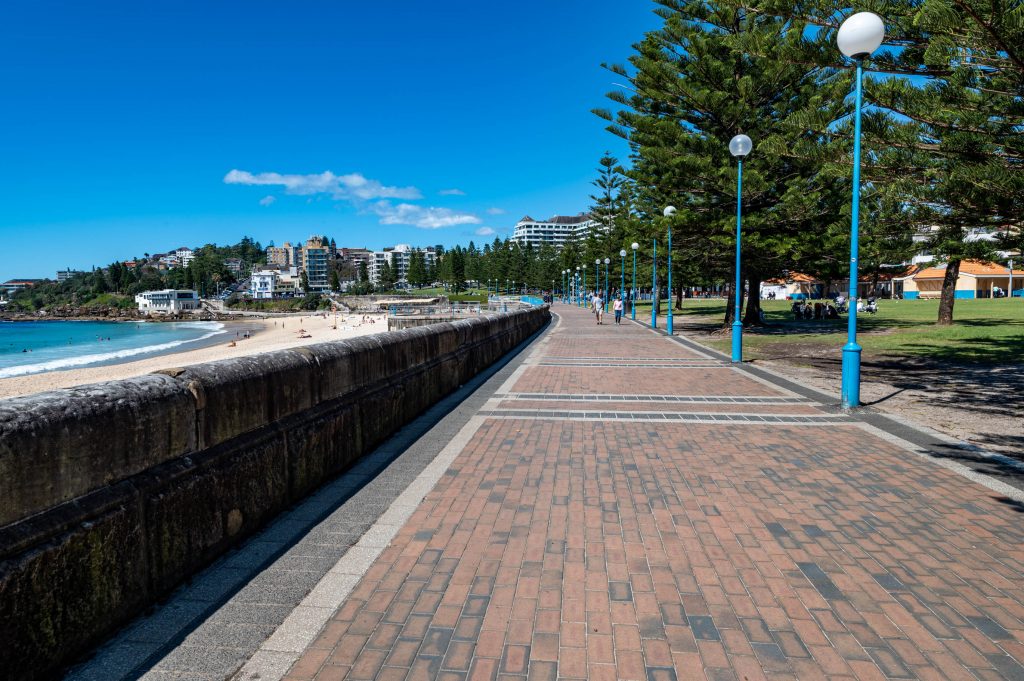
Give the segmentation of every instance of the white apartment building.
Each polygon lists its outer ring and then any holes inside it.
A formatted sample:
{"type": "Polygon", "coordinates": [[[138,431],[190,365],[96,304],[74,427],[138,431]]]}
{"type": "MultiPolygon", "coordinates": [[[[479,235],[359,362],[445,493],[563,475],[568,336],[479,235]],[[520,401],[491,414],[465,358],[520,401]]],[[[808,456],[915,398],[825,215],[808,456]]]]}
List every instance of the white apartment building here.
{"type": "Polygon", "coordinates": [[[600,228],[600,224],[588,214],[581,213],[574,216],[567,216],[557,215],[545,220],[536,220],[529,216],[524,216],[515,226],[512,240],[518,242],[523,245],[530,244],[536,247],[546,243],[558,247],[563,246],[568,239],[582,240],[586,238],[594,228],[600,228]]]}
{"type": "MultiPolygon", "coordinates": [[[[393,247],[373,252],[370,256],[368,267],[371,282],[375,284],[380,283],[380,274],[385,262],[389,264],[395,274],[396,281],[400,283],[406,283],[406,276],[412,254],[416,249],[407,244],[398,244],[393,247]]],[[[427,247],[419,250],[423,253],[425,266],[429,268],[436,264],[436,253],[434,247],[427,247]]]]}
{"type": "Polygon", "coordinates": [[[182,290],[168,289],[164,290],[143,292],[136,295],[135,300],[139,311],[148,314],[172,314],[191,311],[199,309],[200,303],[198,292],[194,290],[182,290]]]}
{"type": "MultiPolygon", "coordinates": [[[[914,244],[920,249],[911,259],[911,265],[929,265],[935,260],[935,256],[925,248],[927,242],[939,232],[941,228],[935,224],[930,226],[919,227],[912,238],[914,244]]],[[[964,242],[969,243],[982,241],[989,242],[996,242],[1001,235],[999,231],[982,228],[971,228],[964,237],[964,242]]],[[[1013,256],[1011,251],[996,251],[997,259],[1004,260],[1013,256]]]]}
{"type": "Polygon", "coordinates": [[[250,276],[249,290],[254,299],[270,299],[287,295],[294,295],[301,291],[301,275],[298,267],[266,267],[253,270],[250,276]]]}
{"type": "Polygon", "coordinates": [[[182,268],[187,267],[195,257],[195,254],[193,250],[187,247],[180,247],[175,252],[175,256],[177,257],[178,263],[182,268]]]}
{"type": "Polygon", "coordinates": [[[265,269],[263,270],[254,270],[251,274],[249,288],[251,294],[254,299],[273,299],[279,275],[279,271],[272,269],[265,269]]]}

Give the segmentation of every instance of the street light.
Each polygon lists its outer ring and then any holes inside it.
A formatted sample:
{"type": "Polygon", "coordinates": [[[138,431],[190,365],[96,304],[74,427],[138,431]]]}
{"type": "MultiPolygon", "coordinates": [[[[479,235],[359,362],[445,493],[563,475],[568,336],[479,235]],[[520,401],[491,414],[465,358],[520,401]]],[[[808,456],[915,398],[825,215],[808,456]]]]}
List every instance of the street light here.
{"type": "Polygon", "coordinates": [[[582,299],[580,293],[581,289],[580,272],[581,268],[578,266],[575,268],[576,272],[576,296],[577,306],[580,307],[582,306],[582,299]]]}
{"type": "Polygon", "coordinates": [[[601,290],[600,279],[600,258],[595,259],[595,278],[596,276],[595,285],[595,294],[599,294],[601,290]]]}
{"type": "Polygon", "coordinates": [[[651,315],[651,328],[657,328],[656,315],[657,306],[656,301],[659,293],[657,286],[657,241],[655,238],[653,242],[652,279],[651,315]]]}
{"type": "Polygon", "coordinates": [[[884,38],[884,24],[881,18],[871,12],[859,12],[847,18],[840,27],[836,38],[839,49],[846,56],[854,60],[856,65],[855,84],[854,151],[852,189],[848,334],[848,340],[842,351],[842,376],[841,399],[843,408],[859,407],[861,348],[856,341],[856,319],[858,272],[860,164],[861,116],[862,100],[862,61],[880,46],[884,38]]]}
{"type": "Polygon", "coordinates": [[[620,297],[624,306],[626,298],[625,295],[625,259],[626,253],[625,249],[620,250],[621,266],[621,274],[620,297]]]}
{"type": "Polygon", "coordinates": [[[674,330],[673,323],[673,301],[672,278],[672,263],[671,218],[676,212],[675,206],[667,206],[663,212],[668,224],[667,228],[668,246],[667,264],[668,270],[667,278],[668,290],[667,333],[671,336],[674,330]]]}
{"type": "Polygon", "coordinates": [[[742,134],[734,136],[729,144],[729,151],[738,160],[737,191],[736,253],[735,260],[735,293],[734,322],[732,326],[732,362],[742,362],[742,323],[740,319],[741,299],[741,227],[742,165],[743,159],[752,149],[752,141],[748,136],[742,134]]]}
{"type": "Polygon", "coordinates": [[[630,245],[633,252],[633,266],[632,289],[630,298],[631,302],[631,319],[635,321],[636,317],[636,311],[635,307],[637,291],[636,280],[636,258],[639,245],[636,241],[630,245]]]}
{"type": "Polygon", "coordinates": [[[608,267],[611,259],[606,257],[604,260],[605,268],[605,284],[604,293],[605,291],[604,300],[604,311],[607,312],[609,308],[609,278],[608,267]]]}
{"type": "Polygon", "coordinates": [[[586,272],[587,266],[585,263],[582,267],[582,284],[583,296],[586,297],[588,293],[586,282],[586,272]]]}

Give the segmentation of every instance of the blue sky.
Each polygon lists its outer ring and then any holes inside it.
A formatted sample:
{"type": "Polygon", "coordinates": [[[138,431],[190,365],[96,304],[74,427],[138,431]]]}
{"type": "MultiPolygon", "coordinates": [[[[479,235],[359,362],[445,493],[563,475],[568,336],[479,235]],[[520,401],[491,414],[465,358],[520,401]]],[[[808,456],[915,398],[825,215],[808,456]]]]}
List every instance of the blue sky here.
{"type": "Polygon", "coordinates": [[[325,232],[344,245],[378,248],[389,244],[480,243],[506,234],[523,213],[539,217],[587,209],[597,160],[606,148],[622,158],[628,150],[589,110],[603,106],[616,78],[599,64],[625,61],[633,43],[659,24],[649,0],[524,0],[502,3],[438,0],[198,2],[34,2],[7,3],[0,21],[0,187],[0,278],[53,276],[58,267],[85,268],[185,244],[230,243],[247,234],[265,243],[299,239],[325,232]]]}

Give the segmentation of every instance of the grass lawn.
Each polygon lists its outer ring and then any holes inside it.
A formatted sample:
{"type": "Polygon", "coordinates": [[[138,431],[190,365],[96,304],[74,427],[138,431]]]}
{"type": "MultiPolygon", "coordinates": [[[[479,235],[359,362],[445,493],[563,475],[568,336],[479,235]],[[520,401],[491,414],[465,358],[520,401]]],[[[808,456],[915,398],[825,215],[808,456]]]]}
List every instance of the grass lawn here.
{"type": "MultiPolygon", "coordinates": [[[[954,307],[954,325],[946,327],[936,326],[938,300],[879,300],[879,313],[874,315],[858,314],[858,342],[863,348],[865,360],[872,357],[904,357],[958,363],[985,364],[1005,364],[1024,363],[1024,299],[995,299],[957,300],[954,307]]],[[[846,317],[829,321],[794,321],[787,301],[762,301],[768,327],[746,329],[744,333],[744,356],[749,359],[785,358],[792,348],[792,354],[806,356],[816,350],[838,352],[846,340],[846,317]]],[[[703,326],[706,330],[720,323],[725,314],[725,301],[720,299],[704,300],[684,300],[682,313],[674,311],[677,327],[703,326]]],[[[730,337],[726,334],[701,339],[716,349],[729,352],[730,337]]],[[[650,323],[650,304],[637,306],[637,319],[650,323]]],[[[664,329],[664,305],[658,322],[664,329]]]]}
{"type": "Polygon", "coordinates": [[[417,288],[398,290],[379,295],[388,295],[422,297],[429,298],[441,296],[447,296],[450,302],[473,302],[485,304],[487,303],[488,298],[486,289],[467,289],[458,294],[449,294],[445,288],[438,287],[418,289],[417,288]]]}

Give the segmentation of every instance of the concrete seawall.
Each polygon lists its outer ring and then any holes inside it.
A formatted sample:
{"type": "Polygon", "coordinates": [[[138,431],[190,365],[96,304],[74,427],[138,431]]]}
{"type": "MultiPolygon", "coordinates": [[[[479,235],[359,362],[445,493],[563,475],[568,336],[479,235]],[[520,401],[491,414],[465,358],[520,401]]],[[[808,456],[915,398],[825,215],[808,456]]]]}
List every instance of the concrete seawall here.
{"type": "Polygon", "coordinates": [[[91,646],[291,504],[342,471],[422,412],[541,328],[550,319],[548,308],[536,308],[171,370],[137,378],[0,401],[0,648],[5,654],[0,679],[44,678],[91,646]]]}

